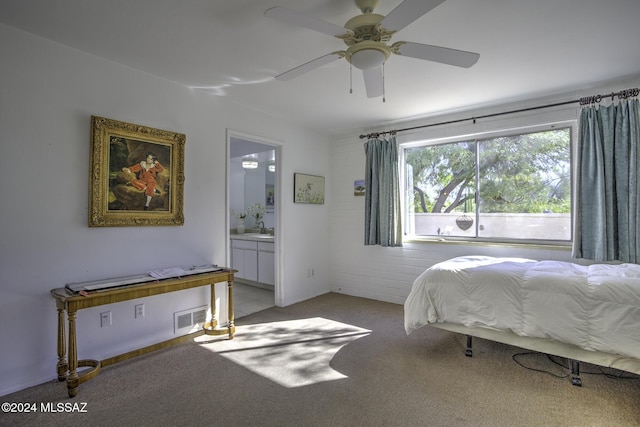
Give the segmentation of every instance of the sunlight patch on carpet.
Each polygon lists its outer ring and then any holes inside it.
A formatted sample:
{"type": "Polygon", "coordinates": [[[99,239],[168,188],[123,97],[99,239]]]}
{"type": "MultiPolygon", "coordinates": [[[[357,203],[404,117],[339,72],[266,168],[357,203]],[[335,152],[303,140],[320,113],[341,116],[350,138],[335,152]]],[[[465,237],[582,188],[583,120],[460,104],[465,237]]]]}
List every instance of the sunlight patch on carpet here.
{"type": "Polygon", "coordinates": [[[207,343],[204,338],[200,341],[201,346],[219,354],[223,357],[281,385],[288,388],[304,386],[316,383],[346,378],[343,374],[333,369],[330,364],[334,356],[342,347],[359,338],[369,335],[369,330],[319,317],[303,319],[236,326],[235,339],[207,343]]]}

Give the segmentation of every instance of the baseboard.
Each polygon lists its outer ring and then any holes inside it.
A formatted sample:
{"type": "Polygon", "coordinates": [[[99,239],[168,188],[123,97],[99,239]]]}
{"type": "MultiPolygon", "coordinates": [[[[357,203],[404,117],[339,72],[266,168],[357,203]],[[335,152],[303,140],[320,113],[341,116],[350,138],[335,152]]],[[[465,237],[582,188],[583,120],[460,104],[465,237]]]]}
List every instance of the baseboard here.
{"type": "Polygon", "coordinates": [[[275,287],[275,286],[247,279],[239,278],[235,278],[233,283],[239,283],[267,290],[274,291],[275,287]]]}

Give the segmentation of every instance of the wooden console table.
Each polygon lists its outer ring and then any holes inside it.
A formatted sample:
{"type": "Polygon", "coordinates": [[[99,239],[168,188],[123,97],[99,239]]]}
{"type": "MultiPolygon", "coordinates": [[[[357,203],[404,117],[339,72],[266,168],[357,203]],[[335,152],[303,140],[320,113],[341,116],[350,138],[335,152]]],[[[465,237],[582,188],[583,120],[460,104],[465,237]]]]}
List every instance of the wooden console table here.
{"type": "Polygon", "coordinates": [[[58,336],[57,347],[58,355],[57,372],[59,382],[66,379],[69,398],[77,395],[79,385],[97,376],[101,367],[100,361],[94,360],[78,360],[77,354],[76,331],[76,321],[77,311],[86,308],[109,304],[198,287],[206,285],[211,285],[211,306],[212,316],[211,321],[205,324],[203,332],[208,335],[220,335],[227,334],[231,340],[235,332],[232,289],[234,277],[234,269],[223,269],[218,271],[201,273],[183,277],[157,280],[140,284],[135,284],[92,292],[75,293],[65,288],[52,289],[51,293],[56,302],[58,314],[58,336]],[[215,300],[215,283],[228,282],[228,325],[223,328],[218,328],[218,323],[215,300]],[[68,318],[68,344],[65,339],[65,310],[68,318]],[[79,373],[77,368],[88,368],[79,373]],[[68,346],[68,358],[66,354],[66,346],[68,346]]]}

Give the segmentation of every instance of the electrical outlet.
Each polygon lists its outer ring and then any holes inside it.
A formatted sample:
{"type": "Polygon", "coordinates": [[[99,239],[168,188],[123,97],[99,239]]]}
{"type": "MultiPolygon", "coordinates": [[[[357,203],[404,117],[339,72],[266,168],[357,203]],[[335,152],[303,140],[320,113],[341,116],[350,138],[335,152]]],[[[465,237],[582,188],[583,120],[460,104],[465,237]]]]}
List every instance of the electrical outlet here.
{"type": "Polygon", "coordinates": [[[135,319],[142,318],[145,316],[145,309],[144,304],[138,304],[136,305],[135,306],[135,319]]]}
{"type": "Polygon", "coordinates": [[[112,312],[109,311],[100,313],[100,317],[101,327],[111,326],[112,322],[112,318],[111,313],[112,312]]]}

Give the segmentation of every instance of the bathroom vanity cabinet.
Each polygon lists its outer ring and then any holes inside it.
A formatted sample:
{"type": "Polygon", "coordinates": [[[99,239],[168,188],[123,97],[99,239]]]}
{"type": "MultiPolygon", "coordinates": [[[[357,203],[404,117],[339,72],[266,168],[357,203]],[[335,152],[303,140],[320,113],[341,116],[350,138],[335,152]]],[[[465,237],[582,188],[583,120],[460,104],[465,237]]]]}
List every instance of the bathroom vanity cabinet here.
{"type": "Polygon", "coordinates": [[[274,237],[260,234],[240,234],[238,235],[231,235],[231,260],[232,268],[237,270],[234,278],[246,281],[272,286],[275,284],[275,246],[274,237]]]}

